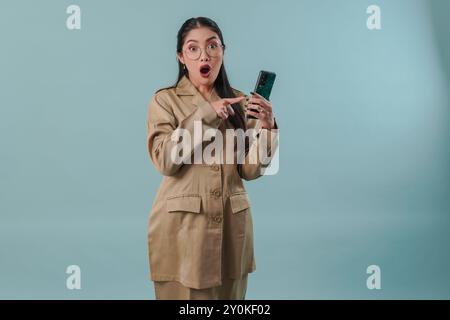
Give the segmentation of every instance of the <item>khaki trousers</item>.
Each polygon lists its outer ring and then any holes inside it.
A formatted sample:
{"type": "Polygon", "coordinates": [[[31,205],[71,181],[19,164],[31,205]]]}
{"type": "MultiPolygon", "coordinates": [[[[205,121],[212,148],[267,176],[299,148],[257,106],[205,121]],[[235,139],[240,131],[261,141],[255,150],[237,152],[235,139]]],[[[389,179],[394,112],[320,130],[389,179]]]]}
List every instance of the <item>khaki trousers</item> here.
{"type": "Polygon", "coordinates": [[[244,275],[241,279],[222,279],[222,285],[214,287],[202,289],[189,288],[176,281],[154,281],[155,295],[157,300],[244,300],[247,288],[248,275],[244,275]]]}

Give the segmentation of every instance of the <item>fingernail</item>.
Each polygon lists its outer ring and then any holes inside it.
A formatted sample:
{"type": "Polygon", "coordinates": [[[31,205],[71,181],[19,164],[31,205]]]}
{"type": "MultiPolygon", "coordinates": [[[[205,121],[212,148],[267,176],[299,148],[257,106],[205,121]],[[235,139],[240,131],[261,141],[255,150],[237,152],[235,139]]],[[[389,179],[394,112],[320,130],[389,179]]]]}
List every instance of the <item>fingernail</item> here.
{"type": "Polygon", "coordinates": [[[249,92],[253,95],[256,93],[253,92],[249,92]]]}

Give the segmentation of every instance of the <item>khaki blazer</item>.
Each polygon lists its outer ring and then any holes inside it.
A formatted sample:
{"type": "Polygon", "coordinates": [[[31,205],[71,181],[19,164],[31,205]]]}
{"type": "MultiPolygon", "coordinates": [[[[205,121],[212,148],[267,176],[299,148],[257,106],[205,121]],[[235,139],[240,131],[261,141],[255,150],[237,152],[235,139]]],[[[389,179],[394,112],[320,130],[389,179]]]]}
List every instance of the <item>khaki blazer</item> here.
{"type": "MultiPolygon", "coordinates": [[[[266,143],[269,162],[278,145],[278,125],[273,129],[262,129],[258,119],[247,119],[247,127],[255,130],[251,140],[250,148],[240,173],[237,169],[236,142],[235,144],[235,163],[188,163],[178,164],[171,160],[171,151],[176,143],[170,139],[175,129],[180,128],[187,129],[194,137],[194,121],[201,121],[202,133],[211,128],[220,130],[223,134],[223,151],[230,138],[225,133],[225,129],[233,129],[233,125],[227,120],[221,119],[209,102],[205,100],[188,78],[184,76],[175,87],[160,89],[154,93],[148,106],[147,129],[148,151],[152,164],[163,176],[159,189],[153,202],[148,223],[148,247],[151,281],[177,281],[188,287],[200,289],[221,285],[223,277],[236,279],[256,269],[254,253],[252,215],[249,197],[241,179],[251,180],[261,177],[267,164],[263,165],[258,153],[261,143],[266,143]],[[250,157],[256,157],[257,163],[250,163],[250,157]]],[[[194,141],[187,157],[192,156],[195,148],[206,147],[208,143],[194,141]]],[[[212,96],[212,102],[221,98],[214,89],[212,96]]],[[[236,96],[246,95],[240,91],[233,89],[236,96]]],[[[245,110],[245,100],[239,104],[245,110]]]]}

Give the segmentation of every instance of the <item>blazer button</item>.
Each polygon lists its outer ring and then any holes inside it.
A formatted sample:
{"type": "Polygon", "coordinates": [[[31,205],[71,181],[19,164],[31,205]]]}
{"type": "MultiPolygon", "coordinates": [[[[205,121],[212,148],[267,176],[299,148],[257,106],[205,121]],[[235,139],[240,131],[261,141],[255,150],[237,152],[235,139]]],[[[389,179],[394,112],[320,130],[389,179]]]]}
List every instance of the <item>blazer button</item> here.
{"type": "Polygon", "coordinates": [[[216,197],[220,197],[221,193],[219,189],[215,189],[214,191],[213,189],[212,195],[216,197]]]}
{"type": "Polygon", "coordinates": [[[219,165],[212,165],[211,168],[213,171],[219,171],[219,165]]]}
{"type": "Polygon", "coordinates": [[[215,222],[220,223],[222,221],[222,217],[220,216],[215,216],[214,219],[215,222]]]}

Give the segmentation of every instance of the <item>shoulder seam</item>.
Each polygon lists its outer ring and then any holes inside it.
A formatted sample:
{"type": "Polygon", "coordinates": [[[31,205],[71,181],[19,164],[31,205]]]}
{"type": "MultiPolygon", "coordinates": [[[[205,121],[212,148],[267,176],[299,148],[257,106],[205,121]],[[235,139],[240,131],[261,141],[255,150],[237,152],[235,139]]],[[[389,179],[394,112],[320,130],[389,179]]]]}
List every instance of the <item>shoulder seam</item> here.
{"type": "Polygon", "coordinates": [[[174,88],[173,84],[172,86],[169,86],[163,87],[159,89],[158,89],[154,92],[155,94],[161,91],[168,89],[174,88]]]}

